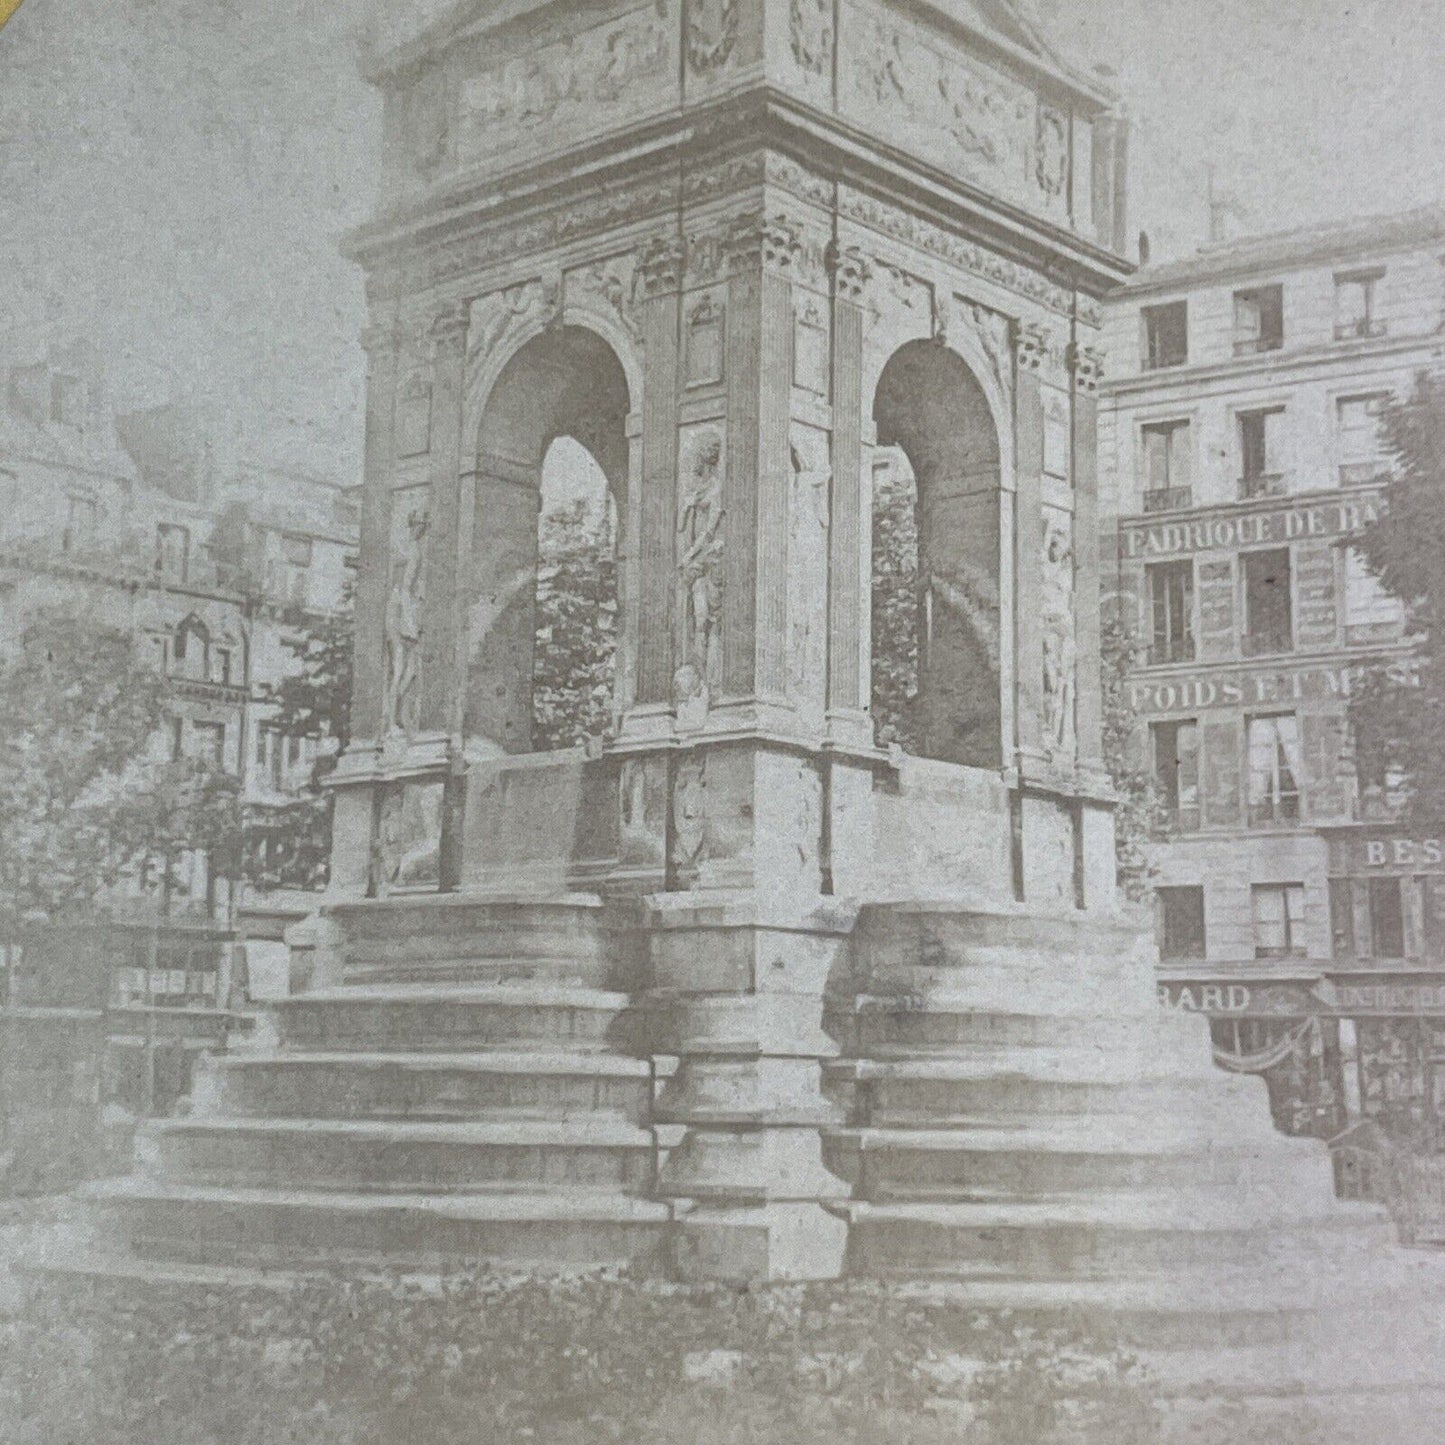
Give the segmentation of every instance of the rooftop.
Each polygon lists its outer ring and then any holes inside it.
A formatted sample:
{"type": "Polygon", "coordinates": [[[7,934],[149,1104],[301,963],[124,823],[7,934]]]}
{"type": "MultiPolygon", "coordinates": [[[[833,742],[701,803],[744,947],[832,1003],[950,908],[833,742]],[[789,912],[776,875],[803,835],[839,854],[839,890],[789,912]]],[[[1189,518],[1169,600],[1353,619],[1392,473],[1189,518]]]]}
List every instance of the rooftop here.
{"type": "Polygon", "coordinates": [[[1209,244],[1191,256],[1142,267],[1121,289],[1121,294],[1175,290],[1210,281],[1283,271],[1315,264],[1339,263],[1445,240],[1445,204],[1396,213],[1355,218],[1209,244]]]}

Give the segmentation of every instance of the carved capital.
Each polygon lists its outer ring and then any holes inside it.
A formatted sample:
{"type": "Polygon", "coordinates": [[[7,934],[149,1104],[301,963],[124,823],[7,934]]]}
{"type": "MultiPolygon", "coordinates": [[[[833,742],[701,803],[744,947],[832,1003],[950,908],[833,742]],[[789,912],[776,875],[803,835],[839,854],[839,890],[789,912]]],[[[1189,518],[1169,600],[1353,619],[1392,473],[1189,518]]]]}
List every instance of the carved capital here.
{"type": "Polygon", "coordinates": [[[1076,388],[1081,392],[1096,393],[1103,378],[1103,357],[1101,352],[1095,348],[1075,343],[1068,347],[1067,362],[1076,388]]]}
{"type": "Polygon", "coordinates": [[[1035,322],[1020,322],[1015,329],[1014,340],[1016,360],[1021,371],[1040,373],[1051,351],[1049,336],[1045,328],[1035,322]]]}
{"type": "Polygon", "coordinates": [[[861,305],[871,274],[871,268],[867,257],[858,247],[840,246],[835,242],[830,242],[826,255],[827,266],[833,282],[835,297],[861,305]]]}
{"type": "Polygon", "coordinates": [[[468,302],[450,303],[440,310],[432,320],[429,329],[429,334],[434,347],[439,351],[447,349],[464,350],[468,333],[471,309],[468,302]]]}
{"type": "Polygon", "coordinates": [[[783,217],[755,214],[736,218],[728,229],[725,246],[729,268],[733,271],[749,270],[755,267],[783,271],[792,269],[801,254],[801,236],[797,227],[783,217]]]}
{"type": "Polygon", "coordinates": [[[686,250],[681,238],[673,234],[653,236],[644,245],[638,257],[638,274],[644,295],[650,297],[675,291],[680,288],[686,260],[686,250]]]}

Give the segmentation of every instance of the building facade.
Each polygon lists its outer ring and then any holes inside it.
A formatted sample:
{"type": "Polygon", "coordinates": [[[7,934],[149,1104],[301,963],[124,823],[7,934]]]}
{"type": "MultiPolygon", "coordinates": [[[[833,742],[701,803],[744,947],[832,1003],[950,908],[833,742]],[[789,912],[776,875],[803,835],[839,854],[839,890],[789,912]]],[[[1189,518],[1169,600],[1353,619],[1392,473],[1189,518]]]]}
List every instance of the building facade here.
{"type": "MultiPolygon", "coordinates": [[[[310,781],[317,743],[278,732],[267,693],[297,665],[296,645],[323,619],[347,610],[356,548],[354,502],[336,482],[271,468],[215,441],[222,429],[195,412],[172,407],[119,416],[107,405],[103,371],[83,348],[69,348],[0,374],[0,637],[7,646],[37,609],[60,609],[123,625],[166,677],[165,722],[156,755],[194,758],[239,780],[249,844],[266,841],[268,815],[293,807],[310,781]]],[[[5,1076],[8,1109],[0,1152],[23,1181],[30,1155],[46,1151],[57,1109],[69,1118],[64,1137],[83,1141],[58,1167],[70,1174],[97,1153],[75,1119],[115,1102],[128,1114],[166,1112],[189,1087],[191,1060],[240,1024],[250,985],[284,987],[283,927],[313,908],[325,839],[307,856],[278,857],[259,890],[197,853],[184,856],[159,879],[138,878],[107,903],[111,924],[102,932],[36,926],[4,944],[5,1076]]]]}
{"type": "Polygon", "coordinates": [[[1133,654],[1125,701],[1137,718],[1137,763],[1151,772],[1171,836],[1155,850],[1161,999],[1170,1007],[1209,1014],[1219,1063],[1267,1077],[1276,1122],[1289,1132],[1332,1137],[1360,1117],[1426,1118],[1434,1032],[1445,1038],[1445,929],[1436,842],[1392,828],[1392,779],[1359,775],[1348,730],[1348,696],[1359,667],[1403,651],[1401,608],[1366,571],[1349,538],[1377,514],[1392,468],[1378,425],[1382,408],[1441,359],[1445,322],[1445,212],[1432,210],[1208,247],[1190,260],[1144,268],[1109,302],[1105,330],[1108,369],[1100,420],[1105,569],[1113,573],[1113,608],[1133,654]]]}

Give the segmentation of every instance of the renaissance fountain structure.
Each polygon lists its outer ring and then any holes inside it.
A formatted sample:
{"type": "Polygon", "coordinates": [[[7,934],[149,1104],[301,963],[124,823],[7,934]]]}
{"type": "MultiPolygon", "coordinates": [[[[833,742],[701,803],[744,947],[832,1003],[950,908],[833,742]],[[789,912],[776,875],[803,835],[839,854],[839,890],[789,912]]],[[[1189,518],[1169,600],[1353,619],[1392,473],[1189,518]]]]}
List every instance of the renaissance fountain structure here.
{"type": "Polygon", "coordinates": [[[615,1265],[738,1283],[859,1275],[946,1279],[984,1306],[1110,1310],[1158,1339],[1272,1339],[1340,1262],[1381,1248],[1383,1221],[1335,1202],[1323,1149],[1275,1135],[1258,1084],[1215,1072],[1203,1024],[1158,1012],[1149,949],[1116,906],[1111,790],[1102,764],[1096,434],[1100,298],[1123,278],[1125,127],[1110,94],[1063,63],[1004,0],[472,0],[374,60],[385,112],[383,210],[350,244],[368,279],[366,455],[351,744],[337,766],[331,891],[292,941],[295,993],[278,1009],[274,1043],[213,1060],[186,1116],[150,1130],[139,1176],[97,1190],[136,1253],[158,1267],[208,1261],[262,1269],[323,1261],[433,1269],[466,1259],[540,1268],[615,1265]],[[538,499],[553,442],[583,446],[606,479],[616,523],[616,651],[609,725],[576,749],[533,751],[537,631],[538,499]],[[916,653],[907,748],[880,744],[872,710],[874,487],[904,464],[916,486],[916,653]]]}

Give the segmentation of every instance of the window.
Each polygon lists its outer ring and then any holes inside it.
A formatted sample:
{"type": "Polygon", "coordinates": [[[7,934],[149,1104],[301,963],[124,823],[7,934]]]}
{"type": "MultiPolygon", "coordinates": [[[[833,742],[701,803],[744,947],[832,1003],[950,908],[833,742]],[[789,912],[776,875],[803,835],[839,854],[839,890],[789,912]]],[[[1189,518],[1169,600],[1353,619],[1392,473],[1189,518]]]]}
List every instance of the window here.
{"type": "Polygon", "coordinates": [[[1336,959],[1351,959],[1356,953],[1353,910],[1353,889],[1350,879],[1329,879],[1328,890],[1332,948],[1332,956],[1336,959]]]}
{"type": "Polygon", "coordinates": [[[1144,511],[1149,512],[1187,508],[1192,504],[1191,425],[1185,420],[1145,425],[1142,429],[1142,441],[1145,478],[1144,511]]]}
{"type": "Polygon", "coordinates": [[[1403,624],[1404,614],[1402,605],[1369,570],[1362,554],[1353,548],[1344,548],[1344,617],[1347,643],[1363,643],[1390,639],[1398,635],[1403,624]]]}
{"type": "Polygon", "coordinates": [[[1373,956],[1380,958],[1402,958],[1405,951],[1401,880],[1397,877],[1376,877],[1368,880],[1371,942],[1373,956]]]}
{"type": "Polygon", "coordinates": [[[1141,311],[1144,336],[1144,369],[1151,370],[1185,364],[1188,358],[1187,331],[1187,302],[1179,301],[1161,305],[1146,307],[1141,311]]]}
{"type": "Polygon", "coordinates": [[[1380,430],[1380,419],[1389,401],[1389,392],[1338,398],[1336,421],[1341,486],[1368,484],[1388,475],[1389,468],[1384,452],[1380,430]]]}
{"type": "Polygon", "coordinates": [[[283,559],[288,565],[306,567],[312,564],[312,540],[306,536],[282,535],[281,546],[283,559]]]}
{"type": "Polygon", "coordinates": [[[1241,554],[1244,613],[1243,652],[1248,656],[1287,652],[1293,648],[1290,551],[1286,548],[1241,554]]]}
{"type": "Polygon", "coordinates": [[[214,666],[215,680],[223,685],[231,685],[233,680],[233,654],[232,649],[225,647],[216,647],[214,655],[214,666]]]}
{"type": "Polygon", "coordinates": [[[1191,719],[1152,724],[1151,731],[1155,781],[1162,801],[1172,822],[1183,831],[1197,830],[1200,824],[1199,770],[1199,739],[1197,722],[1191,719]]]}
{"type": "Polygon", "coordinates": [[[192,743],[189,756],[220,772],[224,768],[226,727],[224,723],[198,722],[192,724],[192,743]]]}
{"type": "Polygon", "coordinates": [[[203,681],[210,680],[210,644],[209,633],[200,619],[192,615],[183,620],[176,631],[171,654],[175,672],[185,677],[203,681]]]}
{"type": "Polygon", "coordinates": [[[1276,284],[1234,292],[1234,352],[1236,356],[1253,354],[1280,349],[1283,344],[1283,306],[1282,285],[1276,284]]]}
{"type": "Polygon", "coordinates": [[[170,718],[171,748],[171,758],[174,762],[183,756],[185,739],[184,723],[182,719],[178,717],[170,718]]]}
{"type": "Polygon", "coordinates": [[[1202,959],[1206,953],[1204,894],[1203,887],[1162,887],[1157,890],[1158,908],[1158,931],[1161,960],[1202,959]]]}
{"type": "Polygon", "coordinates": [[[1149,659],[1151,665],[1191,660],[1194,656],[1193,623],[1193,561],[1150,565],[1146,568],[1151,610],[1151,640],[1149,659]]]}
{"type": "Polygon", "coordinates": [[[187,581],[189,542],[189,531],[184,527],[171,524],[158,524],[157,532],[155,572],[168,581],[183,582],[187,581]]]}
{"type": "Polygon", "coordinates": [[[1240,495],[1242,499],[1279,495],[1285,491],[1285,478],[1283,461],[1283,425],[1285,413],[1283,408],[1270,408],[1239,413],[1238,426],[1241,469],[1240,495]]]}
{"type": "Polygon", "coordinates": [[[1249,779],[1249,821],[1251,826],[1293,822],[1300,817],[1299,779],[1302,773],[1298,724],[1293,713],[1250,718],[1247,724],[1249,779]]]}
{"type": "Polygon", "coordinates": [[[62,541],[62,549],[68,552],[74,548],[83,546],[94,538],[97,515],[97,505],[94,499],[81,496],[69,496],[67,507],[67,519],[62,541]]]}
{"type": "Polygon", "coordinates": [[[1304,889],[1301,883],[1257,885],[1252,886],[1252,906],[1256,959],[1300,958],[1305,956],[1304,939],[1304,889]]]}
{"type": "Polygon", "coordinates": [[[1376,318],[1376,308],[1378,285],[1385,273],[1381,268],[1338,274],[1335,279],[1336,295],[1335,335],[1338,340],[1379,336],[1384,334],[1385,326],[1376,318]]]}

